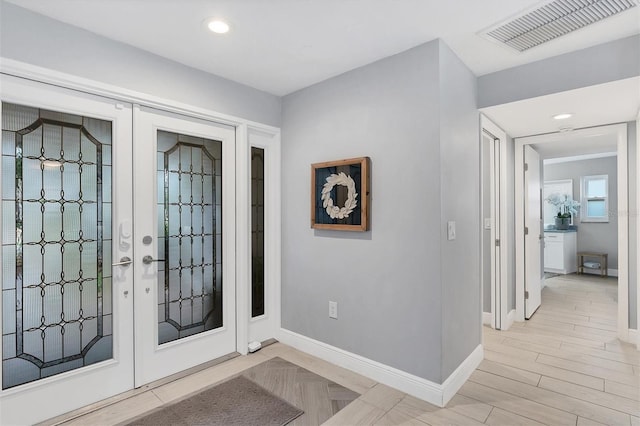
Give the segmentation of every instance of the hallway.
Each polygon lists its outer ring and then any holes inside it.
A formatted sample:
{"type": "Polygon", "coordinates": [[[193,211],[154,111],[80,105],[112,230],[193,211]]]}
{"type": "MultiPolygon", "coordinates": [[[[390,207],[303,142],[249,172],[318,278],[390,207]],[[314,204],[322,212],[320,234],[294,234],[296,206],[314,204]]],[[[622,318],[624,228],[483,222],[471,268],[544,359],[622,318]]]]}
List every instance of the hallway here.
{"type": "MultiPolygon", "coordinates": [[[[485,359],[444,410],[389,387],[279,343],[274,344],[246,357],[238,357],[156,387],[146,387],[78,412],[65,419],[75,418],[66,424],[117,424],[136,417],[164,403],[170,403],[199,390],[245,372],[250,368],[275,357],[279,357],[333,381],[360,395],[356,400],[342,409],[325,423],[333,425],[492,425],[640,425],[640,353],[633,346],[619,342],[615,337],[616,295],[616,278],[568,275],[549,279],[544,289],[542,306],[530,321],[515,324],[509,331],[501,332],[484,327],[485,359]]],[[[279,396],[285,398],[295,392],[289,389],[279,396]]],[[[307,417],[307,421],[297,421],[296,424],[316,424],[307,417]]],[[[65,421],[63,417],[45,424],[57,424],[65,421]]]]}

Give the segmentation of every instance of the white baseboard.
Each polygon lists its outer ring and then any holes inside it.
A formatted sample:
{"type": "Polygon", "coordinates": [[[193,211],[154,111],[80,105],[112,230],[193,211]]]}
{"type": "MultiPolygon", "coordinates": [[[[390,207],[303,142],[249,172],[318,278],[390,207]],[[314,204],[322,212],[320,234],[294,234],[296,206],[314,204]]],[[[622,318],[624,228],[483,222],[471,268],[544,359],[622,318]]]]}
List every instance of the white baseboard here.
{"type": "MultiPolygon", "coordinates": [[[[508,313],[506,323],[502,330],[506,331],[507,330],[512,326],[515,320],[516,313],[515,308],[508,313]]],[[[482,315],[482,319],[483,325],[487,325],[491,326],[492,317],[492,313],[488,312],[483,312],[482,315]]]]}
{"type": "Polygon", "coordinates": [[[609,269],[607,270],[608,276],[617,277],[618,277],[618,269],[609,269]]]}
{"type": "Polygon", "coordinates": [[[628,332],[628,342],[634,344],[639,345],[640,343],[640,332],[636,329],[629,329],[628,332]]]}
{"type": "Polygon", "coordinates": [[[509,329],[513,324],[515,321],[516,315],[516,311],[517,310],[513,309],[508,313],[507,318],[506,327],[505,327],[501,330],[505,331],[509,329]]]}
{"type": "Polygon", "coordinates": [[[280,329],[278,340],[283,343],[301,351],[317,357],[341,367],[346,368],[362,375],[443,408],[456,393],[484,358],[482,345],[478,345],[474,350],[442,384],[436,383],[356,354],[344,350],[285,329],[280,329]]]}

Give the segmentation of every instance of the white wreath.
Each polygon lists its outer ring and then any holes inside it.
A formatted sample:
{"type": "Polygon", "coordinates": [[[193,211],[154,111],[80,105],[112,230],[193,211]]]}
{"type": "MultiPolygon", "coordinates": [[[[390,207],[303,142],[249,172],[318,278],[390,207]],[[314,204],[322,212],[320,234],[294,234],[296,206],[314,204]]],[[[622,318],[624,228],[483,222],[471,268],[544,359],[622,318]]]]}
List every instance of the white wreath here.
{"type": "Polygon", "coordinates": [[[357,205],[357,201],[356,199],[358,195],[356,192],[354,180],[343,172],[336,174],[332,174],[326,178],[326,182],[323,187],[321,198],[323,201],[323,208],[325,208],[328,215],[333,219],[340,219],[347,218],[357,205]],[[348,196],[343,207],[334,206],[334,202],[330,194],[331,191],[335,185],[340,185],[348,187],[348,196]]]}

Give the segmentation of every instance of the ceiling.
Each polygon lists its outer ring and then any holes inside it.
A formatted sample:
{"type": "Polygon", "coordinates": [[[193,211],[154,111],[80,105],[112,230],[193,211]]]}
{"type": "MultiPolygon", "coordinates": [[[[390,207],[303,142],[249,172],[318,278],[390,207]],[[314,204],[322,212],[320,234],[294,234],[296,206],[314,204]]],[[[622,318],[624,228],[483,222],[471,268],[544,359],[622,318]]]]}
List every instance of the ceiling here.
{"type": "Polygon", "coordinates": [[[545,2],[528,0],[268,0],[6,0],[17,5],[153,53],[276,95],[284,95],[353,69],[437,38],[442,38],[477,76],[625,37],[640,32],[640,6],[522,53],[482,39],[477,33],[522,11],[545,2]],[[206,30],[202,22],[211,17],[223,18],[231,25],[231,31],[224,35],[216,35],[206,30]]]}
{"type": "Polygon", "coordinates": [[[543,159],[572,157],[617,152],[617,135],[612,131],[589,131],[587,137],[583,136],[586,132],[575,132],[574,130],[583,129],[636,120],[640,109],[640,77],[626,79],[524,100],[481,109],[483,113],[504,130],[509,136],[520,137],[544,134],[554,134],[553,143],[537,144],[533,146],[543,159]],[[561,113],[572,113],[573,117],[563,120],[555,120],[553,116],[561,113]]]}
{"type": "Polygon", "coordinates": [[[564,128],[576,129],[601,125],[635,120],[640,109],[640,77],[626,79],[577,89],[500,105],[484,108],[480,110],[502,128],[509,136],[518,137],[547,133],[557,132],[564,128]],[[561,113],[574,113],[571,118],[564,120],[554,120],[553,116],[561,113]]]}

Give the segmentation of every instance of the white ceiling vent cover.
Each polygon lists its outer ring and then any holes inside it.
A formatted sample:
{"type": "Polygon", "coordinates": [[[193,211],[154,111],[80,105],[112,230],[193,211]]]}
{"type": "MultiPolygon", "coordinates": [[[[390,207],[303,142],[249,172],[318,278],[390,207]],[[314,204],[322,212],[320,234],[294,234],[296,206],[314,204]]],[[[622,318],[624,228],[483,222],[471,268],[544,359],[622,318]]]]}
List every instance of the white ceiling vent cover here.
{"type": "Polygon", "coordinates": [[[524,51],[589,25],[632,8],[638,6],[638,0],[555,0],[535,9],[528,11],[514,19],[496,25],[482,32],[482,36],[506,45],[520,52],[524,51]]]}

